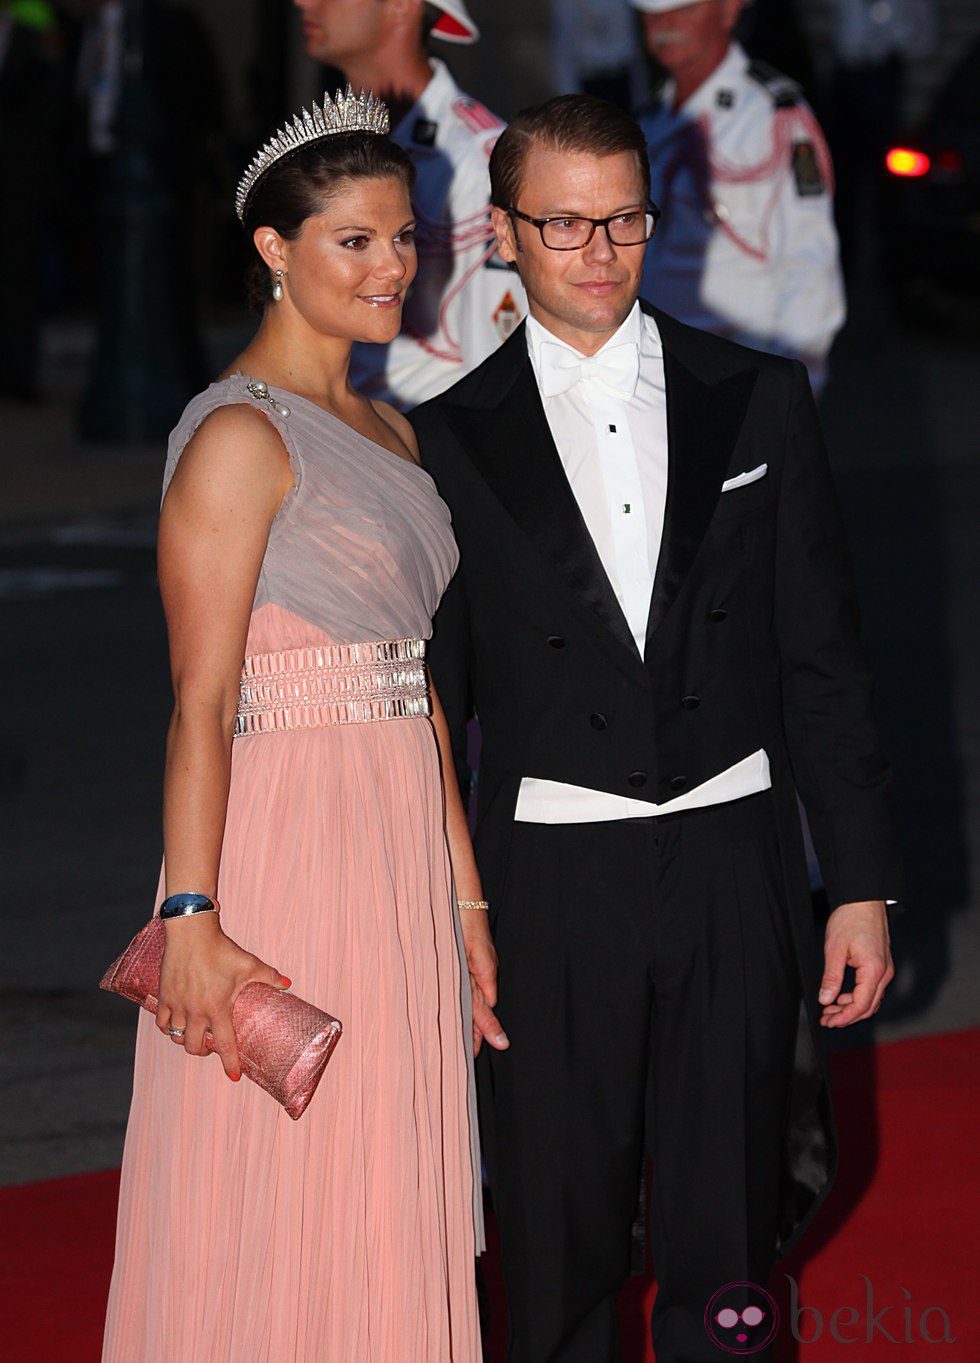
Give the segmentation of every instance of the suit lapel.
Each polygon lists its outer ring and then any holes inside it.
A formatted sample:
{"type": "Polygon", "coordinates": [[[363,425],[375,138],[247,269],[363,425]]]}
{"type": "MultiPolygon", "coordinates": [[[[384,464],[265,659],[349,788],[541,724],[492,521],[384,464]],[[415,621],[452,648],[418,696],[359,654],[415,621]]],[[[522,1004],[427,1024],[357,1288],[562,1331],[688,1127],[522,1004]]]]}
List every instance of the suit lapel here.
{"type": "MultiPolygon", "coordinates": [[[[536,549],[555,567],[576,598],[587,606],[636,663],[641,662],[634,639],[573,494],[552,437],[527,352],[526,329],[523,323],[484,366],[481,386],[465,405],[446,401],[443,410],[487,483],[536,549]]],[[[668,440],[668,484],[663,535],[649,609],[645,655],[651,661],[651,640],[677,596],[705,535],[759,372],[751,367],[719,378],[700,376],[703,360],[697,334],[648,304],[643,305],[656,318],[664,350],[668,440]]]]}
{"type": "Polygon", "coordinates": [[[648,618],[645,655],[649,664],[652,638],[676,598],[697,553],[718,500],[723,479],[743,423],[758,373],[753,367],[730,375],[715,383],[701,379],[675,343],[679,338],[674,320],[651,308],[656,318],[664,346],[668,441],[668,482],[663,534],[648,618]]]}
{"type": "Polygon", "coordinates": [[[556,568],[573,594],[595,614],[612,636],[628,650],[635,662],[640,662],[636,644],[571,489],[549,427],[526,348],[525,331],[523,324],[496,354],[499,364],[493,368],[479,405],[456,406],[447,403],[444,409],[487,483],[536,549],[556,568]]]}

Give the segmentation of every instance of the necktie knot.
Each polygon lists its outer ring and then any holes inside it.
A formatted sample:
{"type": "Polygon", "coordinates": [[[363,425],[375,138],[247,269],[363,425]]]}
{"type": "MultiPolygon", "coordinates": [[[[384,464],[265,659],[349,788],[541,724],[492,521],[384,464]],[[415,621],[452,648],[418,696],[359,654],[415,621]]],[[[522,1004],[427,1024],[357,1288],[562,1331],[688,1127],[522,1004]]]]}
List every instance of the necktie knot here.
{"type": "Polygon", "coordinates": [[[639,374],[639,348],[636,342],[624,342],[602,350],[592,357],[581,356],[566,346],[551,342],[543,342],[540,352],[540,380],[543,396],[550,397],[566,392],[580,382],[595,381],[619,398],[629,400],[634,395],[639,374]]]}

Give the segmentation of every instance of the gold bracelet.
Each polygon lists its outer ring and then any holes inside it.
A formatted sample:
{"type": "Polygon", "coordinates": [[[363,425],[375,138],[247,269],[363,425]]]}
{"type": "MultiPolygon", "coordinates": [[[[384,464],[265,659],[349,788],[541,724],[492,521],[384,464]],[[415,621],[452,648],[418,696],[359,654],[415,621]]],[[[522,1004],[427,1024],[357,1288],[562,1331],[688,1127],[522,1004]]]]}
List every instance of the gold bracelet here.
{"type": "Polygon", "coordinates": [[[458,909],[467,909],[489,911],[489,905],[487,901],[483,900],[478,901],[468,900],[457,900],[458,909]]]}

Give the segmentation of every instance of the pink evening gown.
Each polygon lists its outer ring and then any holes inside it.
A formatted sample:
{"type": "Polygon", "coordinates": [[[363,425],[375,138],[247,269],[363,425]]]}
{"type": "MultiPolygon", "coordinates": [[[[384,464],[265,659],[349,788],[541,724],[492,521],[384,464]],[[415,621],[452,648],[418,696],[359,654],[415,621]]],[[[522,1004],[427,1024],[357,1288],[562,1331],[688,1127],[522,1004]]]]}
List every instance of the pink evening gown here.
{"type": "Polygon", "coordinates": [[[448,512],[427,472],[356,432],[308,399],[233,374],[192,399],[170,439],[164,489],[189,438],[209,413],[224,404],[254,405],[275,425],[287,448],[295,481],[272,525],[250,619],[242,701],[232,751],[231,783],[218,886],[223,928],[236,941],[291,977],[293,991],[341,1018],[345,1030],[306,1113],[295,1122],[257,1085],[228,1081],[217,1057],[189,1057],[140,1010],[133,1093],[123,1156],[115,1259],[107,1310],[102,1363],[479,1363],[481,1351],[473,1258],[484,1246],[471,1039],[471,1001],[446,841],[440,767],[421,663],[434,611],[458,561],[448,512]]]}

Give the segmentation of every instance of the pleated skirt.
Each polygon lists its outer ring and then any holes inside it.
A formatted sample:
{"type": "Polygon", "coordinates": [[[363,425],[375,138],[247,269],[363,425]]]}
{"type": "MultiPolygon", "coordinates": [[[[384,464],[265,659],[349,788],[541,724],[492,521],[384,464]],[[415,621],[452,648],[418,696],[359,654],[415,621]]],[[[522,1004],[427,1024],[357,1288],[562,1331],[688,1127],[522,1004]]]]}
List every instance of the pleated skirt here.
{"type": "Polygon", "coordinates": [[[133,1093],[123,1158],[116,1244],[102,1363],[479,1363],[481,1353],[473,1258],[481,1240],[468,1093],[468,1028],[461,1009],[459,934],[445,837],[441,780],[434,730],[424,717],[247,736],[234,741],[231,787],[218,891],[225,933],[291,978],[293,991],[339,1017],[345,1029],[306,1113],[295,1122],[257,1085],[228,1081],[217,1057],[195,1058],[160,1034],[148,1012],[139,1014],[133,1093]]]}

